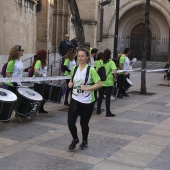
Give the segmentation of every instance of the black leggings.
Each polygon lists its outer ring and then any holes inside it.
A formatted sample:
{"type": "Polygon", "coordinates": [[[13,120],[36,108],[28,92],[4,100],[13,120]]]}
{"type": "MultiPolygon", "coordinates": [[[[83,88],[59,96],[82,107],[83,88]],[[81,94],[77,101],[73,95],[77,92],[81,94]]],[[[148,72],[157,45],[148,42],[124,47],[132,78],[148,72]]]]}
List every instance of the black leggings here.
{"type": "Polygon", "coordinates": [[[110,99],[112,92],[113,86],[101,86],[103,87],[99,89],[99,96],[97,102],[97,112],[100,112],[101,108],[102,101],[104,93],[105,91],[106,97],[106,102],[105,100],[106,108],[106,114],[110,114],[111,113],[110,108],[110,99]]]}
{"type": "Polygon", "coordinates": [[[119,89],[118,95],[126,94],[125,93],[125,89],[123,87],[125,80],[125,75],[123,74],[119,74],[117,78],[118,85],[117,83],[117,85],[119,89]]]}
{"type": "Polygon", "coordinates": [[[72,89],[73,88],[69,88],[68,85],[70,81],[70,79],[66,79],[67,87],[66,93],[65,96],[65,102],[69,101],[68,100],[68,97],[70,92],[72,89]]]}
{"type": "Polygon", "coordinates": [[[68,115],[68,127],[70,131],[73,138],[74,139],[78,139],[76,123],[77,118],[80,114],[80,123],[82,131],[82,139],[83,141],[87,141],[88,139],[89,130],[89,126],[88,126],[94,107],[94,102],[92,103],[84,104],[86,103],[81,103],[73,99],[71,99],[70,108],[69,106],[68,115]]]}
{"type": "Polygon", "coordinates": [[[44,89],[43,91],[43,84],[35,83],[34,84],[34,91],[35,91],[41,95],[42,95],[43,99],[43,100],[41,104],[40,110],[43,110],[44,106],[46,100],[44,99],[46,99],[49,92],[48,93],[47,89],[44,89]]]}

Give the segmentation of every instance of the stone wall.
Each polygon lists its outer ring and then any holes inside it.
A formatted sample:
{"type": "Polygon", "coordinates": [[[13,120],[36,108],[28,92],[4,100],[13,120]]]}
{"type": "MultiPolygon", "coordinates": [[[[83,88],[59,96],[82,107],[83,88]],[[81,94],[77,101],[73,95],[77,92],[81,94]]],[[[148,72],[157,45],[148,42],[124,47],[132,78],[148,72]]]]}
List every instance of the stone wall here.
{"type": "Polygon", "coordinates": [[[24,49],[25,50],[25,54],[23,58],[26,58],[33,55],[34,54],[36,50],[37,29],[37,20],[36,5],[32,2],[28,0],[1,0],[0,3],[0,55],[0,69],[2,65],[2,64],[6,62],[7,60],[7,56],[11,47],[17,44],[21,45],[24,49]]]}

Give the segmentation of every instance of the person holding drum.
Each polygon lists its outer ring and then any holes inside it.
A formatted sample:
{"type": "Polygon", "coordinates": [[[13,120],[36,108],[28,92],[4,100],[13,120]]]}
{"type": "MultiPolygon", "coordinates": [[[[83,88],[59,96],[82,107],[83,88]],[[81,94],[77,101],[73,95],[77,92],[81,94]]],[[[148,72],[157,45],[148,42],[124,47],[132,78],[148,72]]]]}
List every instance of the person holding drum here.
{"type": "MultiPolygon", "coordinates": [[[[20,45],[16,45],[12,47],[9,53],[8,62],[6,70],[6,77],[21,78],[23,74],[24,68],[23,64],[20,58],[22,56],[24,51],[20,45]]],[[[13,82],[14,83],[10,82],[5,82],[5,87],[8,87],[6,88],[14,93],[16,93],[17,89],[17,86],[21,86],[21,82],[15,82],[17,83],[13,82]]]]}
{"type": "Polygon", "coordinates": [[[98,62],[96,66],[96,70],[98,71],[98,69],[104,66],[106,73],[106,80],[104,81],[102,81],[102,88],[99,89],[99,95],[97,103],[97,110],[96,114],[101,114],[101,106],[104,93],[105,91],[106,97],[106,102],[105,100],[106,110],[106,117],[115,117],[115,114],[111,113],[110,108],[110,100],[114,83],[114,78],[117,78],[116,66],[114,62],[110,59],[111,57],[111,53],[110,49],[106,49],[104,52],[104,55],[102,59],[98,62]],[[114,72],[114,76],[113,78],[113,74],[114,72]]]}
{"type": "MultiPolygon", "coordinates": [[[[125,97],[129,97],[129,96],[126,92],[125,88],[123,88],[124,83],[127,76],[129,76],[129,72],[128,74],[126,71],[124,72],[120,72],[118,76],[118,86],[119,90],[118,95],[117,97],[119,98],[123,98],[123,96],[125,97]]],[[[124,54],[120,57],[119,64],[119,69],[121,70],[129,70],[130,61],[129,58],[128,58],[131,53],[131,52],[130,48],[125,48],[124,50],[124,54]]]]}
{"type": "Polygon", "coordinates": [[[79,139],[77,133],[76,121],[78,117],[79,114],[80,116],[80,123],[82,131],[82,143],[80,144],[80,148],[82,149],[86,149],[88,145],[88,141],[89,127],[88,125],[94,108],[95,99],[94,94],[94,90],[98,89],[101,87],[101,83],[100,78],[95,69],[89,66],[88,67],[87,60],[88,62],[90,56],[88,51],[85,49],[80,49],[78,53],[78,61],[79,65],[78,66],[74,66],[71,72],[71,79],[68,85],[70,87],[68,88],[73,88],[72,96],[71,101],[68,112],[68,127],[73,138],[72,142],[69,146],[69,150],[74,150],[76,146],[79,142],[79,139]]]}
{"type": "MultiPolygon", "coordinates": [[[[42,49],[38,51],[37,54],[35,61],[33,62],[32,67],[34,70],[34,76],[37,77],[46,77],[47,75],[47,62],[46,64],[47,56],[47,51],[43,49],[42,49]]],[[[42,93],[43,85],[42,81],[38,81],[40,82],[35,82],[34,85],[34,90],[43,96],[43,98],[45,99],[48,93],[48,92],[45,88],[43,92],[42,93]]],[[[44,99],[43,101],[41,107],[39,111],[41,113],[49,114],[48,113],[48,112],[44,110],[44,107],[45,101],[44,99]]]]}
{"type": "MultiPolygon", "coordinates": [[[[76,53],[76,51],[72,48],[70,48],[67,53],[65,57],[64,66],[63,66],[65,71],[64,75],[67,76],[69,76],[71,72],[72,68],[72,67],[76,65],[75,58],[74,60],[76,53]]],[[[66,91],[64,105],[69,106],[68,99],[69,94],[71,90],[68,86],[68,85],[70,81],[70,79],[66,79],[67,86],[67,90],[66,91]]]]}

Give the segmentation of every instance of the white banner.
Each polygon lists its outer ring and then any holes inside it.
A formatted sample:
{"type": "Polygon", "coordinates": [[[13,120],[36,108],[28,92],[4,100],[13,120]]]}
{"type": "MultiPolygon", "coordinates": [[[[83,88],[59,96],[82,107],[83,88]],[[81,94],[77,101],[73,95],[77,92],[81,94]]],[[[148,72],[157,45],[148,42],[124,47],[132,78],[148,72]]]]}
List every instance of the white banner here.
{"type": "MultiPolygon", "coordinates": [[[[53,76],[51,77],[29,77],[15,78],[9,77],[11,78],[0,78],[0,82],[33,82],[42,81],[46,81],[61,80],[70,79],[70,76],[53,76]]],[[[152,72],[158,72],[168,70],[170,69],[164,69],[148,70],[141,70],[141,68],[136,68],[138,69],[124,70],[117,70],[117,73],[126,72],[130,72],[141,71],[145,71],[149,73],[152,72]]]]}

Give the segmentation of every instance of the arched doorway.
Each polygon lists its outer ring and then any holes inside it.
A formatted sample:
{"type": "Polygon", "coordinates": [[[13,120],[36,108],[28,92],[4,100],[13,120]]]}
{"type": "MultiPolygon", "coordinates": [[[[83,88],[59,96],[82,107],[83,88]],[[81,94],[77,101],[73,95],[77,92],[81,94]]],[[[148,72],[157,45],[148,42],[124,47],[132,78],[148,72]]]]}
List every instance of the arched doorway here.
{"type": "MultiPolygon", "coordinates": [[[[131,33],[130,38],[130,47],[132,51],[131,57],[134,58],[134,57],[138,59],[136,60],[141,60],[142,58],[142,54],[144,47],[145,30],[145,25],[142,23],[134,27],[131,33]]],[[[152,37],[150,29],[149,31],[149,43],[148,52],[146,56],[146,60],[149,61],[151,57],[151,43],[152,37]]]]}

